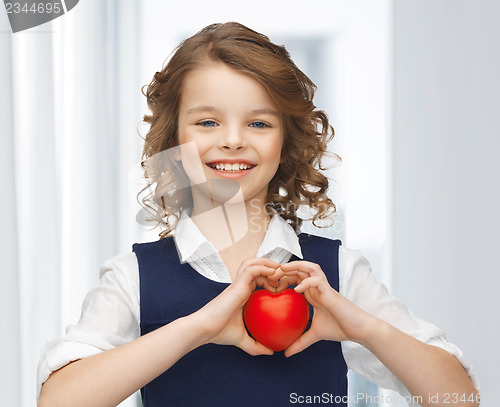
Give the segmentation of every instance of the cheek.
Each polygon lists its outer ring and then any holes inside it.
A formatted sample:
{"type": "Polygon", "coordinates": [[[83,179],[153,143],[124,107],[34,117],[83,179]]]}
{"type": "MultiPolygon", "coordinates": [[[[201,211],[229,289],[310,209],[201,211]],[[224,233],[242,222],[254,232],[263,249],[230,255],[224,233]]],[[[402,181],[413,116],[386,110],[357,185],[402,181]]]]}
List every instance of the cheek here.
{"type": "Polygon", "coordinates": [[[192,126],[187,126],[187,128],[180,128],[178,132],[178,138],[180,144],[189,143],[195,143],[197,147],[201,156],[207,150],[209,141],[207,137],[204,137],[195,131],[197,130],[192,128],[192,126]]]}
{"type": "Polygon", "coordinates": [[[191,141],[192,141],[190,135],[188,131],[186,131],[185,126],[182,125],[182,123],[179,123],[177,134],[178,143],[181,144],[187,143],[191,141]]]}
{"type": "Polygon", "coordinates": [[[265,151],[265,155],[266,161],[271,162],[277,166],[282,160],[281,159],[282,146],[283,146],[282,138],[280,138],[276,140],[267,144],[265,151]]]}
{"type": "MultiPolygon", "coordinates": [[[[187,144],[191,144],[195,146],[198,152],[198,158],[197,156],[198,162],[209,147],[206,138],[197,136],[197,135],[188,129],[184,129],[180,128],[178,132],[178,140],[180,145],[187,144]]],[[[191,154],[190,157],[192,159],[195,157],[191,154]]]]}
{"type": "Polygon", "coordinates": [[[201,152],[198,145],[193,141],[189,141],[180,145],[180,152],[182,164],[184,170],[188,176],[190,181],[191,185],[202,183],[206,181],[203,165],[201,161],[200,156],[201,152]]]}

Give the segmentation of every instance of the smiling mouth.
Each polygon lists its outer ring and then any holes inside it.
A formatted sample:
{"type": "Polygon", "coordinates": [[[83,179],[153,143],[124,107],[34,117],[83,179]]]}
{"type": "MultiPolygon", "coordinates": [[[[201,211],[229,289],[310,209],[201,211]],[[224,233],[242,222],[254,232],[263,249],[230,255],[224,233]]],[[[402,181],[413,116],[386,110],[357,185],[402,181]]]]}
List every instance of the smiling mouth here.
{"type": "Polygon", "coordinates": [[[224,172],[238,172],[247,171],[255,167],[256,166],[255,164],[241,163],[232,163],[234,164],[226,163],[207,163],[206,165],[213,169],[224,172]]]}

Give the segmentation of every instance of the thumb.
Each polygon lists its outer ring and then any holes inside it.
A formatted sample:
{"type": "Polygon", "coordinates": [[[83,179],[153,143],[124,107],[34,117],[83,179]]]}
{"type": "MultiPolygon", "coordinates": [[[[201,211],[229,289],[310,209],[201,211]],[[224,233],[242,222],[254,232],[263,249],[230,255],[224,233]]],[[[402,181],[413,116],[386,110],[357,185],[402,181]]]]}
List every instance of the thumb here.
{"type": "Polygon", "coordinates": [[[309,329],[285,350],[284,354],[287,358],[302,351],[308,347],[315,343],[319,340],[309,329]]]}
{"type": "Polygon", "coordinates": [[[262,344],[254,340],[250,336],[246,335],[240,344],[237,346],[252,356],[263,355],[272,355],[274,352],[262,344]]]}

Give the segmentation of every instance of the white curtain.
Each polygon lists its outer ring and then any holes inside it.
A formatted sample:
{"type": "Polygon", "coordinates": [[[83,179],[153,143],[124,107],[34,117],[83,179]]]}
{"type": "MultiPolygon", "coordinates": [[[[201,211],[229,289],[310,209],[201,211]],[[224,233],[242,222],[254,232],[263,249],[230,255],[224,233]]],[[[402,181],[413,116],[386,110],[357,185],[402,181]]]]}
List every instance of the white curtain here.
{"type": "Polygon", "coordinates": [[[99,266],[104,259],[130,249],[130,245],[136,238],[138,228],[131,213],[128,185],[128,173],[139,160],[141,141],[136,129],[142,114],[139,74],[139,4],[133,0],[109,1],[85,0],[65,15],[51,22],[24,32],[12,34],[5,13],[0,13],[1,24],[0,47],[2,58],[0,64],[0,120],[3,126],[0,146],[1,190],[1,260],[0,303],[2,327],[0,342],[2,352],[0,401],[2,405],[26,407],[35,405],[35,389],[36,367],[40,349],[45,342],[63,333],[63,327],[78,320],[81,304],[86,292],[97,282],[99,266]]]}

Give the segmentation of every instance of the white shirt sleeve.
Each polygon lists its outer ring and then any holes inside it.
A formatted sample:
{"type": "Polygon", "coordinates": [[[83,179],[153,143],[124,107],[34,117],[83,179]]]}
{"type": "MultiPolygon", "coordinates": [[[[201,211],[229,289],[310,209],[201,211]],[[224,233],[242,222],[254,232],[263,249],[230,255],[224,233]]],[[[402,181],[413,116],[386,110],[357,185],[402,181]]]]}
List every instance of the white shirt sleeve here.
{"type": "MultiPolygon", "coordinates": [[[[387,288],[372,276],[370,265],[359,251],[351,250],[341,246],[339,250],[339,292],[351,301],[367,312],[387,322],[409,335],[425,343],[442,348],[457,358],[466,370],[477,389],[479,389],[478,379],[469,360],[458,347],[447,341],[445,332],[432,324],[420,319],[413,314],[403,302],[389,294],[387,288]]],[[[344,341],[342,345],[343,354],[348,367],[370,381],[384,388],[394,390],[405,396],[410,394],[397,377],[388,370],[369,350],[354,342],[344,341]]]]}
{"type": "Polygon", "coordinates": [[[61,368],[73,361],[100,353],[131,341],[140,336],[139,276],[137,259],[134,253],[129,253],[114,257],[104,262],[100,270],[100,280],[99,285],[88,293],[83,303],[81,317],[78,323],[67,327],[65,335],[49,342],[42,348],[38,365],[37,384],[37,398],[42,386],[52,372],[61,368]]]}

